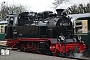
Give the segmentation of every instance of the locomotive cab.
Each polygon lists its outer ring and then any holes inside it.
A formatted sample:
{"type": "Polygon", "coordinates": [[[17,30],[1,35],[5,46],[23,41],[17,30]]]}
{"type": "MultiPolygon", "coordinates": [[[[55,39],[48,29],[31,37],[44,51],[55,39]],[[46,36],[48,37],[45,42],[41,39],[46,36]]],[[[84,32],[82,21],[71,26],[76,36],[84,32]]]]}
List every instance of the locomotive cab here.
{"type": "Polygon", "coordinates": [[[18,23],[17,18],[18,15],[16,14],[11,14],[7,16],[8,25],[5,27],[5,38],[16,38],[17,37],[17,33],[14,27],[17,26],[18,23]]]}
{"type": "Polygon", "coordinates": [[[7,16],[8,26],[17,26],[18,22],[17,19],[17,15],[15,14],[11,14],[7,16]]]}

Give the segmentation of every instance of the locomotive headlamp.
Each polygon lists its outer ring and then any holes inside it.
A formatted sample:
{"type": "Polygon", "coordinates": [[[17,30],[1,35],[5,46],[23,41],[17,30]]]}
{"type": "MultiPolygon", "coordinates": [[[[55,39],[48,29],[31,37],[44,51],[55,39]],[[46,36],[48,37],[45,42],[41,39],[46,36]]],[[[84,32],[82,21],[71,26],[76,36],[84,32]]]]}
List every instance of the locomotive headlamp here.
{"type": "Polygon", "coordinates": [[[10,20],[13,21],[15,19],[12,17],[10,17],[10,20]]]}
{"type": "Polygon", "coordinates": [[[61,36],[61,40],[65,40],[65,37],[63,36],[61,36]]]}

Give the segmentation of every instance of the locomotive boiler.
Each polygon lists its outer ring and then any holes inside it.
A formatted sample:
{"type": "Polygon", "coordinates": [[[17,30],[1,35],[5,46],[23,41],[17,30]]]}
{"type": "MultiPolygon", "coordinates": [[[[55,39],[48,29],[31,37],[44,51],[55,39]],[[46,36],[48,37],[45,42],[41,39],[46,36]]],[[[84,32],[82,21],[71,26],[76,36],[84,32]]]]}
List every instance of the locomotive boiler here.
{"type": "Polygon", "coordinates": [[[51,11],[47,11],[48,13],[45,12],[48,17],[40,20],[38,18],[34,18],[36,17],[32,15],[31,16],[29,12],[24,12],[20,14],[13,15],[9,15],[8,20],[8,26],[6,28],[6,39],[8,43],[7,45],[10,47],[15,48],[15,47],[21,50],[22,51],[31,51],[39,53],[56,55],[60,56],[65,55],[65,56],[67,55],[68,57],[68,53],[70,55],[71,53],[78,52],[76,53],[80,52],[84,51],[84,50],[86,47],[83,41],[82,41],[78,39],[73,39],[73,29],[71,19],[68,17],[66,17],[66,14],[62,14],[59,16],[55,15],[57,14],[49,13],[51,11]]]}

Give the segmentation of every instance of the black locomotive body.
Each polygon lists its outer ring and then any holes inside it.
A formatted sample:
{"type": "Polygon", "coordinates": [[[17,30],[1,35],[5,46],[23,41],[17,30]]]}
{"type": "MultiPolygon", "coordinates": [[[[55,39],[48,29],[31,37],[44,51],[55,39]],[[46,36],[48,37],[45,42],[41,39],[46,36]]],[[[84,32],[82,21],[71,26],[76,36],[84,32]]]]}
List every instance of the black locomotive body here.
{"type": "Polygon", "coordinates": [[[8,18],[8,26],[6,28],[6,39],[8,42],[7,46],[8,44],[8,46],[14,48],[12,47],[16,47],[22,51],[35,51],[39,53],[44,53],[49,54],[47,53],[51,54],[53,53],[57,55],[57,53],[60,55],[66,54],[65,55],[68,53],[70,54],[73,50],[73,53],[77,48],[77,53],[79,50],[79,52],[84,50],[86,47],[84,43],[85,42],[80,42],[74,41],[73,36],[73,29],[71,19],[67,17],[66,17],[65,13],[64,15],[57,16],[56,14],[52,14],[52,12],[48,11],[47,10],[47,14],[45,10],[45,13],[44,14],[46,15],[44,19],[44,17],[40,17],[39,15],[39,18],[37,13],[37,17],[29,14],[28,12],[24,12],[20,14],[16,15],[10,15],[8,18]],[[76,49],[75,47],[76,45],[76,49]]]}
{"type": "MultiPolygon", "coordinates": [[[[49,21],[47,23],[47,27],[48,31],[47,31],[49,36],[53,37],[54,38],[56,38],[62,34],[66,37],[64,38],[68,38],[68,36],[69,34],[74,35],[72,34],[73,30],[72,27],[72,23],[70,19],[71,18],[68,18],[64,16],[60,16],[60,17],[53,18],[49,21]],[[52,34],[48,33],[51,32],[52,32],[52,34]],[[52,35],[53,36],[51,36],[51,35],[52,35]]],[[[70,38],[71,38],[71,37],[70,36],[70,38]]]]}
{"type": "Polygon", "coordinates": [[[24,12],[26,13],[22,13],[18,15],[13,15],[9,17],[8,25],[9,23],[7,30],[6,34],[7,33],[6,35],[8,35],[5,37],[9,38],[13,38],[17,36],[18,37],[23,37],[38,38],[57,38],[62,34],[67,38],[69,37],[67,37],[69,34],[74,35],[72,34],[73,32],[71,19],[63,15],[59,17],[55,17],[51,16],[46,19],[40,20],[42,21],[38,20],[37,19],[37,23],[35,19],[36,18],[31,19],[28,12],[24,12]],[[14,36],[14,32],[17,32],[16,36],[14,36]],[[12,18],[14,20],[9,20],[12,18]]]}

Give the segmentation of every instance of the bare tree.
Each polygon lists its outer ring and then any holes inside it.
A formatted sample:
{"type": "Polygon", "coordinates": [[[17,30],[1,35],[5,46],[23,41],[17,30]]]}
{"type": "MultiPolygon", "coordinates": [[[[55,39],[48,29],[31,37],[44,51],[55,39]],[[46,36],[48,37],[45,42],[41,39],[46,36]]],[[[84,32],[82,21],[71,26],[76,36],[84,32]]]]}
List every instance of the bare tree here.
{"type": "Polygon", "coordinates": [[[71,6],[68,11],[70,13],[68,14],[73,14],[86,13],[90,13],[90,4],[89,2],[86,6],[82,4],[76,5],[71,6]]]}
{"type": "Polygon", "coordinates": [[[2,2],[1,5],[0,15],[1,19],[5,19],[5,17],[8,13],[7,8],[8,8],[5,4],[5,2],[2,2]]]}
{"type": "MultiPolygon", "coordinates": [[[[69,9],[65,12],[69,14],[73,14],[86,13],[90,13],[90,3],[89,3],[86,5],[82,4],[76,5],[75,4],[69,8],[67,8],[69,9]]],[[[56,2],[53,3],[54,7],[53,8],[55,9],[60,5],[63,3],[67,2],[71,2],[68,0],[53,0],[56,2]]]]}
{"type": "Polygon", "coordinates": [[[61,4],[65,2],[69,2],[69,0],[53,0],[56,2],[53,2],[54,8],[55,9],[56,8],[61,4]]]}
{"type": "Polygon", "coordinates": [[[26,6],[21,5],[15,6],[17,5],[13,5],[9,6],[5,5],[5,2],[1,4],[0,17],[0,19],[5,20],[7,15],[10,14],[16,14],[27,11],[25,7],[26,6]]]}
{"type": "Polygon", "coordinates": [[[74,14],[79,12],[77,11],[78,9],[76,5],[71,6],[69,9],[68,9],[70,14],[71,13],[73,12],[74,14]]]}
{"type": "Polygon", "coordinates": [[[8,10],[9,14],[12,14],[17,13],[15,14],[27,11],[24,6],[20,5],[19,6],[13,5],[9,7],[8,6],[8,10]]]}

